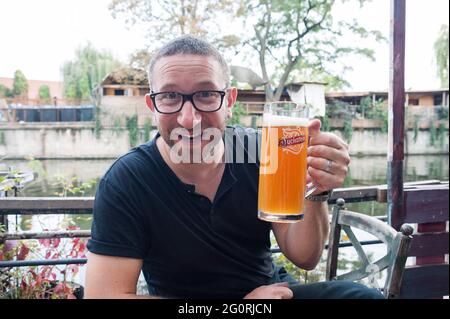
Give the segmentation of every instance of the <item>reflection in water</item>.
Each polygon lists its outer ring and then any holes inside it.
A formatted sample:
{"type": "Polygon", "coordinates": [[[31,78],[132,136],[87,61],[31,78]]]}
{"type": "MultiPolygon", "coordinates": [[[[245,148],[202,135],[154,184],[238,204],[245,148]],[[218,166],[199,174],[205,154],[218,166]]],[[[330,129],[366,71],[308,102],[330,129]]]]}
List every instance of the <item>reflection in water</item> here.
{"type": "MultiPolygon", "coordinates": [[[[98,181],[114,161],[114,159],[104,159],[102,160],[50,160],[34,161],[30,166],[30,161],[22,160],[4,160],[3,164],[7,166],[12,166],[22,171],[29,171],[34,169],[39,175],[36,181],[29,183],[25,189],[21,191],[20,196],[56,196],[55,193],[62,193],[65,184],[73,183],[73,187],[79,187],[84,183],[94,180],[98,181]]],[[[368,157],[353,157],[350,165],[350,169],[345,182],[345,187],[374,185],[387,183],[387,160],[385,156],[372,156],[368,157]]],[[[449,174],[449,158],[445,155],[420,155],[406,157],[404,161],[404,181],[410,181],[427,180],[431,179],[448,180],[449,174]]],[[[89,189],[85,189],[85,194],[75,194],[74,196],[95,196],[96,183],[89,189]]]]}
{"type": "MultiPolygon", "coordinates": [[[[105,159],[103,160],[68,160],[16,161],[3,161],[8,166],[13,166],[18,169],[28,171],[32,170],[38,173],[39,177],[22,190],[19,196],[60,196],[64,193],[68,196],[94,196],[98,182],[104,173],[114,161],[114,159],[105,159]],[[67,189],[71,190],[76,192],[67,191],[67,189]]],[[[343,187],[365,186],[383,184],[387,184],[387,161],[386,156],[367,156],[365,157],[353,157],[350,166],[349,172],[343,187]]],[[[449,176],[449,158],[444,155],[407,156],[404,161],[404,182],[435,179],[448,180],[449,176]]],[[[371,202],[347,204],[348,209],[372,215],[385,215],[387,209],[384,203],[371,202]]],[[[88,222],[75,221],[83,229],[87,229],[88,222]]]]}

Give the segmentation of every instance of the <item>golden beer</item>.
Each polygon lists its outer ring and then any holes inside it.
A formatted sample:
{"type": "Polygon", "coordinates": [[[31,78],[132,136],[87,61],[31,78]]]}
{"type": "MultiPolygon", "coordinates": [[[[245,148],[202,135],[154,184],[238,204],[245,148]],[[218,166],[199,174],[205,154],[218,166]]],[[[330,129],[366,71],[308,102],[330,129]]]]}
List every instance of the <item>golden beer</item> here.
{"type": "Polygon", "coordinates": [[[258,214],[259,218],[267,221],[278,222],[295,222],[303,219],[303,209],[306,190],[308,129],[308,119],[268,114],[264,114],[263,120],[261,150],[259,183],[258,198],[258,214]]]}

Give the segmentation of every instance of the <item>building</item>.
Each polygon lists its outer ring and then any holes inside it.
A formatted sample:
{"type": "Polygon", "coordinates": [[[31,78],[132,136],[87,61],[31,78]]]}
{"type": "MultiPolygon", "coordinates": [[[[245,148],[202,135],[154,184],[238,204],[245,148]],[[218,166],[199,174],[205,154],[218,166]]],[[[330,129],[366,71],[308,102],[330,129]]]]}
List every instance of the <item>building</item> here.
{"type": "MultiPolygon", "coordinates": [[[[28,96],[27,96],[29,100],[39,100],[39,88],[44,85],[48,86],[50,90],[50,96],[59,100],[63,98],[63,82],[57,81],[35,80],[27,80],[28,84],[28,96]]],[[[0,84],[12,90],[14,79],[12,78],[0,77],[0,84]]]]}
{"type": "MultiPolygon", "coordinates": [[[[444,89],[428,90],[409,90],[405,92],[405,105],[410,106],[449,106],[449,88],[444,89]]],[[[332,92],[326,93],[326,101],[328,105],[336,101],[340,101],[350,105],[360,105],[363,98],[370,98],[373,104],[377,101],[383,101],[387,103],[388,97],[388,91],[367,91],[365,92],[332,92]]]]}

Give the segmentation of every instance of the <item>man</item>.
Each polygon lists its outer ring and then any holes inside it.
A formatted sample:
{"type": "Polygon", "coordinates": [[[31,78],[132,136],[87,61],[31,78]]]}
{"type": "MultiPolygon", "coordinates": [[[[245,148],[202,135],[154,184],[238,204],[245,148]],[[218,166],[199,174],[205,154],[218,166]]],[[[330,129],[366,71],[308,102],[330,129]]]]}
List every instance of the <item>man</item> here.
{"type": "MultiPolygon", "coordinates": [[[[257,132],[240,128],[231,128],[232,137],[227,136],[226,119],[232,115],[232,109],[237,97],[237,89],[229,86],[229,70],[222,56],[210,44],[191,36],[185,36],[169,43],[154,55],[149,68],[150,94],[145,98],[158,127],[158,134],[153,140],[134,149],[116,161],[101,180],[95,199],[92,238],[88,244],[89,253],[86,277],[85,294],[87,298],[136,298],[136,285],[141,269],[147,282],[150,295],[143,297],[196,298],[286,298],[299,297],[311,298],[332,297],[379,297],[367,288],[349,283],[324,283],[312,285],[288,285],[287,281],[292,281],[283,270],[275,267],[271,260],[269,231],[273,230],[278,244],[285,256],[298,266],[305,269],[313,269],[319,261],[329,229],[327,202],[308,201],[305,207],[305,217],[303,221],[293,224],[268,223],[257,218],[258,163],[250,160],[249,143],[257,140],[257,132]],[[225,153],[236,151],[238,144],[245,147],[247,163],[230,163],[223,160],[225,153]],[[224,147],[231,137],[231,149],[224,147]],[[220,138],[212,138],[218,130],[220,138]]],[[[309,174],[317,187],[316,195],[342,185],[350,161],[346,144],[334,135],[320,132],[320,122],[316,119],[310,123],[309,174]]]]}

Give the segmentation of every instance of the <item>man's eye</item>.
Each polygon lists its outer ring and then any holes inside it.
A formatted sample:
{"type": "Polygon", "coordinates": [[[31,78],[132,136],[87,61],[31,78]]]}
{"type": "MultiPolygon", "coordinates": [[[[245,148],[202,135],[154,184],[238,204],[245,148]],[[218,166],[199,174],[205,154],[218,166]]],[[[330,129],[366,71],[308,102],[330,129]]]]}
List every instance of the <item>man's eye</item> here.
{"type": "Polygon", "coordinates": [[[216,92],[204,91],[205,92],[200,92],[200,97],[203,98],[211,98],[216,97],[217,93],[216,92]]]}
{"type": "Polygon", "coordinates": [[[161,95],[161,98],[164,99],[176,99],[178,98],[178,94],[173,92],[168,92],[170,93],[165,93],[161,95]]]}

